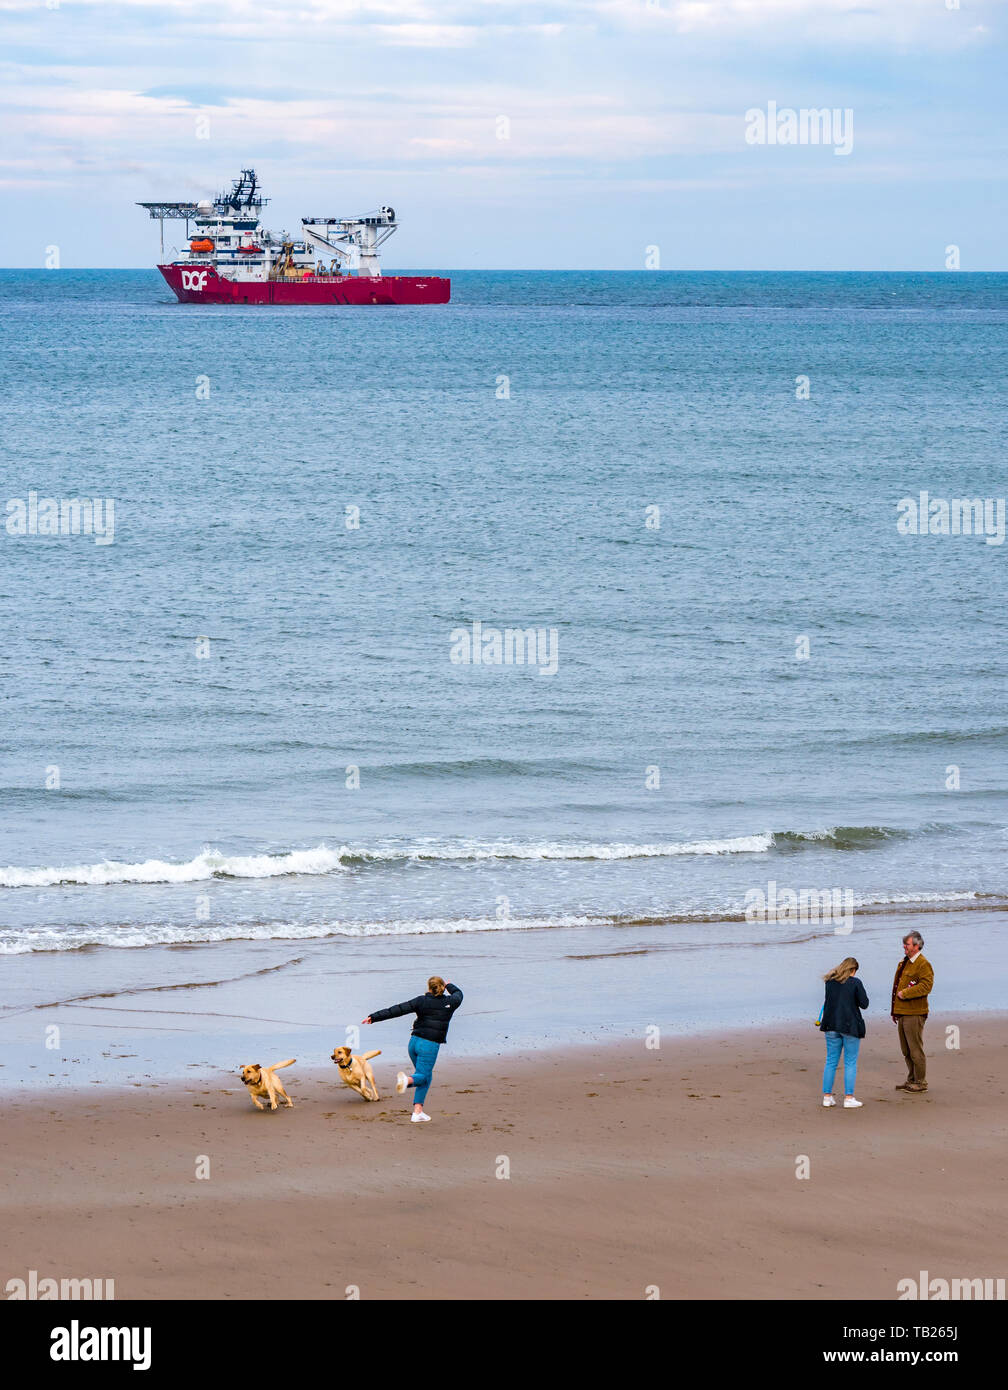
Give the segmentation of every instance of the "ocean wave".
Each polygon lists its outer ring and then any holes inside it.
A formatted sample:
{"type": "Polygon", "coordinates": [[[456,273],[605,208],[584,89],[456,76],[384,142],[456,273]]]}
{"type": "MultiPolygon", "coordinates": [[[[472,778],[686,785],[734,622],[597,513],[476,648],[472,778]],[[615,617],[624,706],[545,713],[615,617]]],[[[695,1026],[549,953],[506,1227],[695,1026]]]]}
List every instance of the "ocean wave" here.
{"type": "Polygon", "coordinates": [[[443,845],[418,846],[405,857],[418,860],[621,860],[638,858],[717,855],[741,853],[765,853],[771,848],[772,836],[766,832],[753,835],[674,842],[639,844],[621,842],[609,843],[570,843],[546,841],[534,843],[465,841],[443,845]]]}
{"type": "Polygon", "coordinates": [[[108,860],[94,864],[77,866],[29,868],[8,867],[0,869],[0,887],[17,888],[39,888],[53,886],[104,886],[120,884],[184,884],[220,878],[260,879],[292,875],[321,875],[339,871],[349,853],[346,849],[332,850],[322,844],[314,849],[294,851],[277,855],[262,854],[247,856],[224,855],[213,849],[206,849],[189,861],[177,863],[154,859],[136,863],[124,863],[108,860]]]}
{"type": "Polygon", "coordinates": [[[915,831],[883,826],[838,826],[810,831],[761,832],[745,835],[643,843],[492,840],[417,840],[407,844],[387,843],[370,848],[331,848],[326,845],[274,854],[232,855],[208,847],[185,863],[154,859],[133,863],[108,860],[82,866],[0,867],[0,888],[43,888],[53,886],[102,886],[132,884],[185,884],[216,879],[262,879],[298,875],[321,876],[355,868],[402,865],[412,862],[538,861],[609,861],[686,856],[719,856],[741,854],[791,853],[806,849],[858,850],[943,829],[929,824],[915,831]]]}
{"type": "Polygon", "coordinates": [[[774,849],[785,851],[808,848],[829,848],[841,850],[852,850],[869,847],[877,843],[896,840],[905,840],[942,827],[936,826],[923,826],[914,831],[908,829],[874,825],[862,826],[836,826],[814,831],[787,831],[775,832],[772,837],[774,849]]]}
{"type": "Polygon", "coordinates": [[[295,875],[325,875],[351,867],[414,861],[535,860],[612,860],[652,857],[764,852],[771,847],[771,835],[762,835],[658,844],[582,844],[461,841],[452,843],[419,842],[411,846],[392,846],[370,850],[331,849],[325,845],[280,854],[226,855],[208,847],[190,861],[178,863],[155,859],[131,864],[108,860],[88,865],[29,868],[9,867],[0,869],[0,888],[40,888],[52,886],[104,886],[120,884],[192,883],[219,878],[258,879],[295,875]]]}
{"type": "MultiPolygon", "coordinates": [[[[854,893],[852,902],[853,910],[864,915],[906,912],[953,911],[969,907],[996,908],[1008,905],[1008,899],[1000,894],[967,890],[943,892],[882,893],[863,895],[854,893]]],[[[624,927],[723,923],[740,923],[748,920],[744,904],[736,902],[723,908],[649,914],[615,914],[605,919],[605,924],[624,927]]],[[[768,920],[784,923],[794,919],[783,912],[777,917],[768,920]]],[[[799,889],[796,885],[794,891],[811,891],[806,887],[799,889]]],[[[792,885],[780,885],[781,889],[792,885]]]]}
{"type": "Polygon", "coordinates": [[[131,948],[201,944],[237,941],[300,941],[342,937],[361,939],[373,937],[407,936],[603,925],[607,919],[572,916],[544,918],[473,918],[397,920],[362,922],[285,923],[281,922],[238,923],[157,924],[129,926],[77,926],[61,928],[45,927],[0,931],[0,956],[37,952],[70,951],[96,947],[131,948]]]}
{"type": "MultiPolygon", "coordinates": [[[[526,917],[473,917],[296,923],[278,921],[167,923],[123,925],[82,924],[63,927],[38,927],[0,930],[0,956],[44,952],[60,952],[104,947],[126,949],[162,946],[182,946],[243,941],[304,941],[337,938],[363,939],[381,937],[467,934],[481,932],[583,928],[639,928],[747,923],[743,904],[733,903],[720,908],[673,909],[663,913],[550,914],[526,917]]],[[[1008,897],[971,890],[963,891],[854,895],[854,911],[865,916],[951,912],[971,909],[1008,910],[1008,897]]],[[[794,926],[794,920],[782,916],[766,925],[794,926]]]]}

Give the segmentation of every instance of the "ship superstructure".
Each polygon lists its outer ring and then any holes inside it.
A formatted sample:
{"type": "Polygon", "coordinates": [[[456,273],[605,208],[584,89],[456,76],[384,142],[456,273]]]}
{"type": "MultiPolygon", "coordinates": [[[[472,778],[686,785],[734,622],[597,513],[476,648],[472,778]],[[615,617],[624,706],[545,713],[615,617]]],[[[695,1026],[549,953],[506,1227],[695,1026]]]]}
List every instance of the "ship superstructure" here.
{"type": "Polygon", "coordinates": [[[360,218],[303,217],[300,235],[275,235],[261,228],[261,210],[269,200],[262,196],[254,169],[244,169],[229,190],[212,199],[194,203],[166,202],[139,204],[161,223],[162,243],[164,220],[185,220],[189,247],[178,259],[158,267],[177,297],[184,302],[309,304],[412,304],[448,302],[451,282],[444,277],[382,276],[378,249],[398,227],[393,208],[385,206],[360,218]]]}

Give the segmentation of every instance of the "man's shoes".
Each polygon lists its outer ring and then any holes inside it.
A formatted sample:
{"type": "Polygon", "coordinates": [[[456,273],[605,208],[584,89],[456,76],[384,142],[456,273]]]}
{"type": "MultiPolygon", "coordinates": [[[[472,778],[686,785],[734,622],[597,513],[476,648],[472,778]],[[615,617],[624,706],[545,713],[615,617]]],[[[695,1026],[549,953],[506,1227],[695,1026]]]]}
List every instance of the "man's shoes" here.
{"type": "Polygon", "coordinates": [[[915,1083],[907,1083],[904,1089],[910,1092],[920,1093],[927,1091],[927,1085],[914,1082],[915,1083]]]}
{"type": "Polygon", "coordinates": [[[895,1088],[897,1090],[906,1090],[910,1084],[908,1081],[903,1083],[899,1083],[895,1088]]]}

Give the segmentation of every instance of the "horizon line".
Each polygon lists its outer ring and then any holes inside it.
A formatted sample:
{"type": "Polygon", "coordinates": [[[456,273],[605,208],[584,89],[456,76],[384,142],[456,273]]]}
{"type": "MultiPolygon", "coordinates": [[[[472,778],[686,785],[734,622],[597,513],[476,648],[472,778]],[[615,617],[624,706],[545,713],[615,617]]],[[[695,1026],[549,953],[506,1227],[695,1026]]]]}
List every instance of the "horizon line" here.
{"type": "MultiPolygon", "coordinates": [[[[651,269],[623,267],[492,267],[462,266],[434,269],[427,267],[401,267],[384,273],[390,277],[404,273],[414,273],[446,275],[461,273],[604,274],[630,274],[656,277],[679,274],[798,274],[845,275],[871,274],[884,275],[929,274],[945,277],[1008,274],[1008,269],[977,268],[972,270],[909,266],[896,269],[868,268],[820,268],[722,267],[651,269]]],[[[37,272],[48,275],[70,272],[118,272],[141,273],[158,269],[158,262],[141,266],[63,266],[50,268],[36,265],[0,266],[0,273],[15,271],[37,272]]]]}

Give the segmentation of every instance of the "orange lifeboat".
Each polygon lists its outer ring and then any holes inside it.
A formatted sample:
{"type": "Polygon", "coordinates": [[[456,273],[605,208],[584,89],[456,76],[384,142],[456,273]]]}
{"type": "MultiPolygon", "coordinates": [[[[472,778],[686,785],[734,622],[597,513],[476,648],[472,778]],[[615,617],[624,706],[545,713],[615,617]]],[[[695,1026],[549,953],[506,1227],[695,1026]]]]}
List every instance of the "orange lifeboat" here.
{"type": "Polygon", "coordinates": [[[214,241],[208,238],[198,238],[192,240],[190,244],[190,250],[195,253],[210,252],[214,251],[214,241]]]}
{"type": "Polygon", "coordinates": [[[258,254],[262,252],[262,247],[255,244],[250,244],[239,247],[239,254],[258,254]]]}

